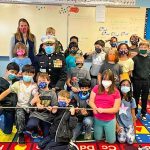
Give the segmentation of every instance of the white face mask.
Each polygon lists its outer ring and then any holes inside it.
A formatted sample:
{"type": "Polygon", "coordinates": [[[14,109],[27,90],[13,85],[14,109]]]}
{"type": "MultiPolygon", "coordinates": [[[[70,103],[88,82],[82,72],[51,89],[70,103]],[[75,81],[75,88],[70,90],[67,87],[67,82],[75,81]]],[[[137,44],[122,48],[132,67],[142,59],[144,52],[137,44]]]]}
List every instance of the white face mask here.
{"type": "Polygon", "coordinates": [[[106,89],[111,86],[112,82],[111,80],[102,80],[102,84],[104,87],[106,89]]]}

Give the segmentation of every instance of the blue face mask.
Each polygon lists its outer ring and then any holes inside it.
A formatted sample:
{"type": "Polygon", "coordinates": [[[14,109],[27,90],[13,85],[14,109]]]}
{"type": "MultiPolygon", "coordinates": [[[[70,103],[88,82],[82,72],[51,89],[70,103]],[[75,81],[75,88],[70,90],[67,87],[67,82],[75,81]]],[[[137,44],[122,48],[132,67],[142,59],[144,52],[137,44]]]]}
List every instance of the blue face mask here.
{"type": "Polygon", "coordinates": [[[111,43],[111,47],[117,47],[117,43],[111,43]]]}
{"type": "Polygon", "coordinates": [[[52,54],[54,51],[54,46],[46,46],[45,49],[46,54],[52,54]]]}
{"type": "Polygon", "coordinates": [[[23,77],[23,81],[26,82],[31,82],[33,79],[33,77],[31,76],[24,75],[23,77]]]}
{"type": "Polygon", "coordinates": [[[45,82],[40,82],[38,85],[39,88],[43,89],[47,87],[47,83],[45,82]]]}
{"type": "Polygon", "coordinates": [[[16,79],[16,75],[15,74],[11,74],[11,73],[8,75],[8,79],[11,80],[12,80],[16,79]]]}
{"type": "Polygon", "coordinates": [[[121,86],[121,92],[124,93],[128,93],[130,91],[130,87],[125,86],[121,86]]]}
{"type": "Polygon", "coordinates": [[[81,91],[78,93],[79,98],[82,100],[87,100],[89,98],[90,94],[90,92],[88,91],[83,91],[85,92],[81,91]]]}
{"type": "Polygon", "coordinates": [[[61,107],[66,107],[67,105],[68,104],[64,101],[60,100],[59,102],[58,100],[58,106],[61,107]]]}

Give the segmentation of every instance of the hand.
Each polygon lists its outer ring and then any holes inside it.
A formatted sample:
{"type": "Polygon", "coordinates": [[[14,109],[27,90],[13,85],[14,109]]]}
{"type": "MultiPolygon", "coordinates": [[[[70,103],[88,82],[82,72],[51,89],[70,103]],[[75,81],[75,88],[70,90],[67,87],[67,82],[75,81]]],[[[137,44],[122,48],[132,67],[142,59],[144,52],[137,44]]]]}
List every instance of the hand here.
{"type": "Polygon", "coordinates": [[[50,106],[49,105],[46,109],[51,112],[52,111],[52,107],[50,106]]]}
{"type": "Polygon", "coordinates": [[[121,133],[122,127],[118,125],[116,129],[116,130],[119,135],[120,131],[121,133]]]}
{"type": "Polygon", "coordinates": [[[30,104],[33,105],[39,102],[40,102],[40,98],[39,98],[41,95],[37,93],[38,94],[35,94],[33,99],[31,100],[30,104]]]}
{"type": "Polygon", "coordinates": [[[79,92],[79,89],[74,87],[71,87],[71,90],[76,93],[79,92]]]}
{"type": "Polygon", "coordinates": [[[58,106],[53,106],[52,109],[52,113],[56,113],[58,109],[58,106]]]}
{"type": "Polygon", "coordinates": [[[81,108],[81,114],[85,116],[89,115],[88,114],[88,113],[84,107],[82,110],[81,108]]]}
{"type": "Polygon", "coordinates": [[[97,108],[98,113],[103,113],[103,108],[97,108]]]}
{"type": "Polygon", "coordinates": [[[75,108],[73,107],[71,107],[69,111],[71,112],[71,115],[75,115],[75,108]]]}
{"type": "Polygon", "coordinates": [[[37,108],[40,110],[44,109],[44,106],[39,103],[38,105],[37,103],[37,108]]]}

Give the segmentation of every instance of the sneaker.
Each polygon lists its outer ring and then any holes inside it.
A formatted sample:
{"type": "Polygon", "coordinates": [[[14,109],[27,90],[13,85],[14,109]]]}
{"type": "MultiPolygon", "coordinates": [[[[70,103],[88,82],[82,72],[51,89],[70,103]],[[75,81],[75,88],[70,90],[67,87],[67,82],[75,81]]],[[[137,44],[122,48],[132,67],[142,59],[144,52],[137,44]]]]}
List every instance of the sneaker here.
{"type": "Polygon", "coordinates": [[[68,150],[79,150],[78,146],[74,143],[71,141],[68,146],[68,150]]]}
{"type": "Polygon", "coordinates": [[[23,133],[20,133],[18,139],[19,137],[18,144],[25,144],[25,140],[24,135],[23,133]]]}
{"type": "Polygon", "coordinates": [[[84,139],[87,140],[91,140],[92,138],[92,137],[91,133],[85,133],[84,135],[84,139]]]}
{"type": "Polygon", "coordinates": [[[141,115],[141,119],[145,121],[147,120],[146,116],[145,115],[141,115]]]}
{"type": "Polygon", "coordinates": [[[38,147],[41,149],[44,149],[49,142],[51,141],[51,137],[49,136],[46,137],[38,143],[38,147]]]}

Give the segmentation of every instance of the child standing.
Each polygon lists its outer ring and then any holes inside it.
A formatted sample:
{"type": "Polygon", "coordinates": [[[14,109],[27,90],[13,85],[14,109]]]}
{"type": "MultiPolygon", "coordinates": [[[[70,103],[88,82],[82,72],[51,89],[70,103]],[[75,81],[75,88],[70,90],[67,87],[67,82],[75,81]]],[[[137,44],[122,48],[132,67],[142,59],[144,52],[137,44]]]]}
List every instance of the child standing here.
{"type": "Polygon", "coordinates": [[[102,64],[103,64],[104,59],[105,61],[105,56],[106,54],[103,50],[105,46],[105,42],[103,40],[99,40],[94,43],[95,49],[95,51],[94,52],[90,54],[86,54],[84,55],[85,59],[89,57],[93,58],[92,59],[92,64],[90,69],[91,81],[91,88],[93,88],[96,84],[97,86],[98,80],[97,82],[97,77],[102,64]]]}
{"type": "Polygon", "coordinates": [[[31,131],[33,131],[32,137],[34,138],[34,135],[38,135],[38,128],[40,127],[43,132],[43,136],[45,137],[47,136],[49,132],[48,133],[50,126],[50,122],[49,118],[51,110],[53,114],[54,109],[53,111],[52,106],[57,106],[58,104],[56,93],[52,90],[49,90],[48,86],[50,82],[50,79],[47,73],[38,73],[36,78],[37,80],[38,88],[39,86],[40,101],[36,101],[38,102],[36,104],[39,110],[34,111],[30,114],[30,118],[27,124],[27,129],[31,131]],[[43,108],[43,107],[47,107],[48,108],[43,108]]]}
{"type": "Polygon", "coordinates": [[[135,137],[135,124],[136,120],[135,113],[136,104],[135,100],[132,96],[131,83],[129,80],[125,79],[120,82],[120,87],[121,99],[121,106],[119,111],[117,115],[117,127],[118,141],[121,143],[127,142],[129,144],[133,144],[135,137]]]}
{"type": "Polygon", "coordinates": [[[54,115],[54,119],[50,127],[49,134],[49,136],[45,138],[38,144],[39,148],[43,149],[44,150],[50,150],[54,148],[61,149],[65,149],[67,148],[73,133],[72,133],[74,128],[76,127],[77,123],[77,118],[75,115],[75,111],[74,107],[73,107],[69,109],[65,109],[65,107],[69,107],[70,100],[70,96],[69,92],[65,91],[66,90],[61,90],[58,94],[58,106],[60,107],[64,107],[64,109],[58,109],[56,113],[54,115]]]}
{"type": "Polygon", "coordinates": [[[88,140],[92,139],[91,130],[93,124],[93,120],[92,116],[93,114],[91,110],[87,111],[86,108],[90,108],[88,104],[89,102],[90,91],[91,85],[90,80],[84,78],[84,79],[79,80],[79,85],[80,91],[78,93],[74,94],[72,100],[71,100],[73,105],[79,108],[84,108],[80,110],[77,110],[76,115],[78,119],[78,123],[76,127],[73,131],[73,136],[72,141],[76,141],[76,139],[82,132],[84,128],[85,130],[84,139],[87,140],[88,140]]]}
{"type": "Polygon", "coordinates": [[[139,44],[139,54],[133,58],[134,63],[133,78],[133,95],[136,101],[136,106],[137,104],[136,111],[135,111],[137,115],[138,111],[138,109],[139,99],[141,95],[142,108],[141,111],[141,118],[144,120],[146,120],[146,114],[147,102],[149,91],[149,84],[150,66],[150,59],[147,53],[149,49],[149,43],[146,41],[144,41],[139,44]]]}
{"type": "Polygon", "coordinates": [[[27,120],[29,116],[29,111],[28,107],[32,104],[32,97],[38,93],[38,89],[36,84],[34,82],[33,84],[33,79],[35,72],[35,70],[33,66],[29,65],[26,65],[22,68],[23,80],[19,81],[16,82],[12,85],[6,90],[2,93],[0,95],[0,101],[4,99],[8,94],[12,93],[16,93],[18,97],[17,106],[18,107],[22,107],[16,110],[16,123],[17,131],[19,135],[19,143],[21,144],[25,143],[24,139],[24,135],[23,132],[25,129],[25,125],[27,120]]]}
{"type": "Polygon", "coordinates": [[[118,52],[116,48],[111,48],[106,55],[105,60],[100,69],[98,76],[98,81],[99,85],[101,83],[101,79],[102,73],[106,70],[110,69],[114,74],[115,78],[115,82],[116,86],[119,86],[120,80],[120,76],[122,73],[122,68],[118,63],[119,59],[118,52]]]}
{"type": "Polygon", "coordinates": [[[69,54],[66,58],[66,63],[67,71],[70,71],[70,69],[75,67],[76,65],[75,61],[76,63],[76,57],[75,57],[78,50],[78,44],[75,42],[71,42],[69,45],[69,54]]]}
{"type": "MultiPolygon", "coordinates": [[[[16,80],[16,76],[19,71],[19,67],[16,63],[12,62],[7,65],[6,72],[4,77],[0,77],[0,94],[9,88],[9,86],[13,84],[16,80]]],[[[3,132],[6,134],[10,134],[12,133],[13,125],[15,121],[15,110],[13,109],[2,109],[1,115],[2,113],[4,116],[4,128],[3,132]]],[[[14,93],[12,93],[8,95],[1,101],[0,102],[0,106],[5,107],[15,107],[17,103],[17,95],[14,93]]]]}
{"type": "Polygon", "coordinates": [[[23,76],[21,74],[23,66],[27,65],[27,64],[31,65],[31,61],[30,58],[27,57],[27,50],[26,45],[20,42],[18,42],[15,46],[14,51],[13,52],[16,57],[12,58],[11,61],[12,62],[14,62],[18,64],[20,69],[19,76],[23,76]]]}
{"type": "Polygon", "coordinates": [[[116,140],[116,124],[115,115],[118,111],[120,107],[120,103],[121,99],[120,94],[118,90],[115,85],[115,81],[113,72],[110,70],[105,70],[102,75],[102,79],[100,85],[97,85],[92,89],[90,97],[89,104],[93,109],[94,117],[94,136],[96,140],[102,140],[103,136],[104,132],[105,133],[106,141],[109,143],[114,143],[116,140]]]}
{"type": "Polygon", "coordinates": [[[117,49],[119,53],[119,62],[118,62],[122,67],[123,74],[122,72],[121,76],[121,80],[128,79],[130,80],[130,77],[134,68],[134,63],[132,59],[130,58],[129,57],[129,46],[125,43],[121,43],[118,47],[117,49]]]}

